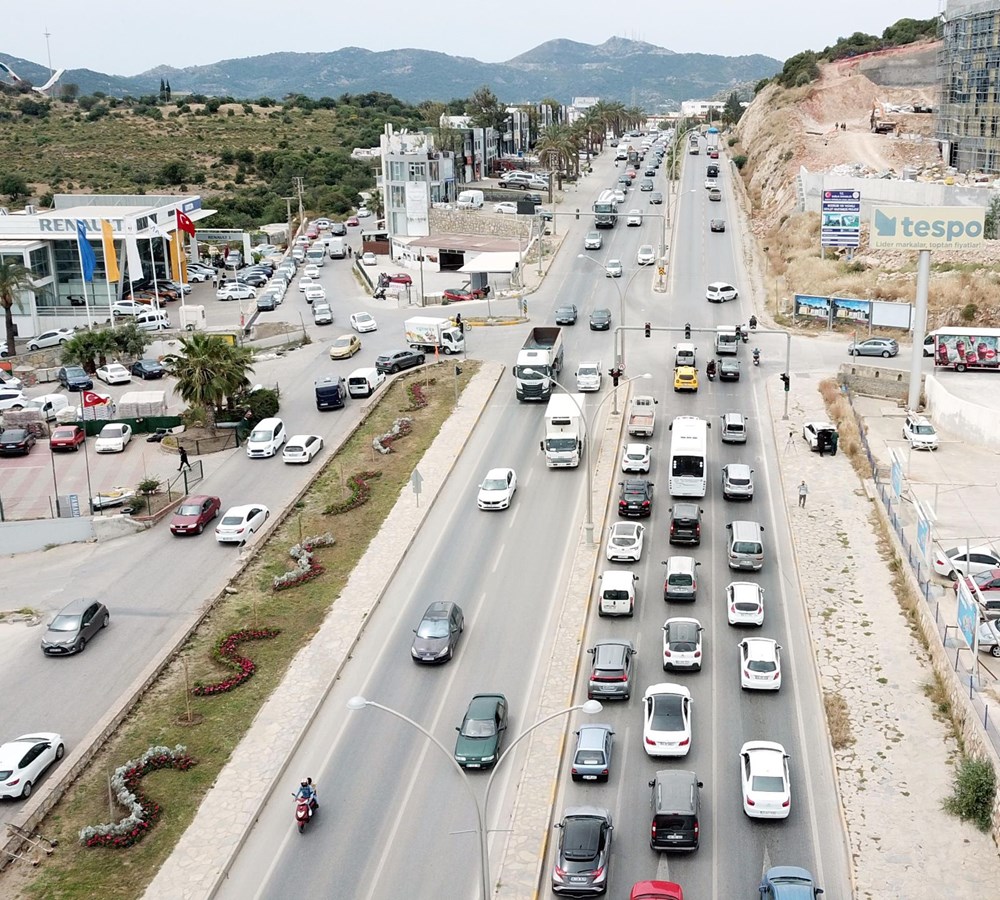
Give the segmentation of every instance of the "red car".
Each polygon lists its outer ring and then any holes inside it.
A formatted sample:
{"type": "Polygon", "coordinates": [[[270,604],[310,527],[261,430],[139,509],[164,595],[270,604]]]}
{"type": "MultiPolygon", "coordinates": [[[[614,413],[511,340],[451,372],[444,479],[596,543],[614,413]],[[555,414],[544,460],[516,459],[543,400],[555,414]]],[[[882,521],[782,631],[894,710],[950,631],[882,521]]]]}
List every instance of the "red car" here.
{"type": "Polygon", "coordinates": [[[412,279],[410,275],[405,273],[396,273],[388,276],[389,283],[394,283],[406,285],[412,285],[412,279]]]}
{"type": "Polygon", "coordinates": [[[214,519],[218,516],[221,505],[220,497],[206,495],[191,495],[182,501],[175,512],[170,525],[170,530],[174,535],[201,534],[207,523],[214,519]]]}
{"type": "Polygon", "coordinates": [[[459,288],[461,289],[448,289],[443,292],[443,297],[451,302],[456,302],[477,299],[482,299],[486,297],[489,290],[488,288],[471,290],[472,289],[459,288]]]}
{"type": "Polygon", "coordinates": [[[718,150],[712,149],[709,153],[709,158],[713,159],[717,159],[719,158],[719,154],[718,150]]]}
{"type": "MultiPolygon", "coordinates": [[[[992,568],[972,576],[966,576],[965,580],[971,593],[974,582],[979,589],[985,599],[995,599],[1000,598],[1000,568],[992,568]]],[[[953,583],[953,588],[957,595],[958,587],[958,580],[953,583]]]]}
{"type": "Polygon", "coordinates": [[[345,224],[349,227],[358,227],[360,224],[359,220],[357,216],[351,216],[346,219],[345,224]]]}
{"type": "Polygon", "coordinates": [[[50,436],[49,445],[51,450],[65,450],[70,449],[75,451],[79,451],[80,445],[84,443],[86,436],[81,427],[76,425],[63,425],[55,428],[50,436]]]}
{"type": "Polygon", "coordinates": [[[628,177],[634,180],[637,178],[637,173],[635,169],[628,169],[626,173],[628,177]]]}
{"type": "Polygon", "coordinates": [[[649,880],[635,883],[629,895],[629,900],[683,900],[683,891],[679,884],[670,882],[649,880]]]}

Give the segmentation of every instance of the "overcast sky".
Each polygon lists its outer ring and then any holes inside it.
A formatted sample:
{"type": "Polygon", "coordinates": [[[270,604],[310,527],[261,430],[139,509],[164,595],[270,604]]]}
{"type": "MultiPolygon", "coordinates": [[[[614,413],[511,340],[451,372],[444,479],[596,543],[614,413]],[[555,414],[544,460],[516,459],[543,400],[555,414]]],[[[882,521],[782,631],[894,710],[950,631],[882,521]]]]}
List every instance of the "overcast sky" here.
{"type": "Polygon", "coordinates": [[[878,34],[900,18],[928,19],[938,14],[939,0],[835,0],[821,3],[798,0],[714,0],[710,3],[680,2],[624,5],[604,0],[565,0],[534,5],[388,0],[363,4],[324,2],[282,3],[271,0],[237,0],[233,4],[91,0],[61,3],[16,3],[17,14],[6,13],[0,33],[0,52],[56,68],[86,68],[109,74],[132,76],[162,64],[180,68],[283,51],[326,52],[352,46],[378,51],[408,47],[438,51],[488,62],[506,61],[548,40],[561,38],[598,45],[612,36],[632,37],[676,52],[733,55],[762,54],[783,60],[806,49],[819,50],[856,31],[878,34]]]}

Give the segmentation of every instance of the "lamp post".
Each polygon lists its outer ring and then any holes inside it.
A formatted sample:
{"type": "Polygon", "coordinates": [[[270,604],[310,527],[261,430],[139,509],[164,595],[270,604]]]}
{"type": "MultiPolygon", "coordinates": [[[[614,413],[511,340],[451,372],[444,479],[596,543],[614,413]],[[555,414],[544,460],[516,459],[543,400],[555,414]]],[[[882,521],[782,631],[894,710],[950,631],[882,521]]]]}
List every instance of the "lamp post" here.
{"type": "MultiPolygon", "coordinates": [[[[617,280],[612,276],[612,283],[618,293],[619,299],[619,326],[625,326],[625,297],[630,286],[637,275],[645,270],[639,266],[628,279],[623,290],[619,285],[617,280]]],[[[624,332],[620,332],[620,337],[616,341],[615,351],[616,357],[615,361],[617,365],[625,366],[624,343],[624,332]],[[620,339],[620,347],[616,345],[620,339]]],[[[580,253],[577,258],[588,260],[601,268],[607,273],[607,267],[593,257],[580,253]]]]}
{"type": "Polygon", "coordinates": [[[379,709],[409,724],[423,735],[448,758],[460,775],[475,805],[480,849],[480,868],[482,900],[488,900],[492,897],[487,822],[489,799],[493,781],[500,766],[519,742],[539,727],[556,718],[578,710],[590,715],[600,712],[602,708],[600,701],[592,700],[551,713],[533,724],[512,741],[498,758],[489,777],[482,802],[478,798],[465,772],[448,749],[424,727],[414,720],[399,711],[361,696],[354,696],[347,702],[348,709],[356,711],[369,707],[379,709]]]}

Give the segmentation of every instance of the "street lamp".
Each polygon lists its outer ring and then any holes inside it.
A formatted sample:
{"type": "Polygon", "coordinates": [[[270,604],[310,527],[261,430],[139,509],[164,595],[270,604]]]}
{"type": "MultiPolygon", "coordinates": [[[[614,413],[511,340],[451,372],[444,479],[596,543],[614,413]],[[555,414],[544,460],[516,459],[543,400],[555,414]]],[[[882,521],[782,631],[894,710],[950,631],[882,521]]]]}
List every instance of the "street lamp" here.
{"type": "MultiPolygon", "coordinates": [[[[638,267],[628,279],[623,290],[619,285],[617,280],[612,276],[612,283],[618,293],[619,299],[619,313],[620,327],[625,325],[625,297],[630,286],[637,275],[644,271],[644,267],[638,267]]],[[[623,366],[625,362],[624,347],[624,331],[615,333],[620,334],[615,343],[616,364],[623,366]],[[620,339],[620,347],[617,345],[620,339]]],[[[577,258],[588,260],[597,265],[607,273],[607,267],[593,257],[580,253],[577,258]]]]}
{"type": "Polygon", "coordinates": [[[492,897],[487,826],[488,804],[493,781],[500,766],[518,743],[542,725],[560,716],[579,710],[589,715],[593,715],[603,710],[600,701],[591,700],[551,713],[533,724],[511,742],[498,758],[488,779],[483,800],[480,802],[465,772],[448,749],[423,726],[399,711],[361,696],[354,696],[346,703],[349,709],[355,711],[370,707],[382,710],[414,727],[444,753],[457,770],[471,796],[476,809],[480,852],[481,886],[482,900],[488,900],[492,897]]]}

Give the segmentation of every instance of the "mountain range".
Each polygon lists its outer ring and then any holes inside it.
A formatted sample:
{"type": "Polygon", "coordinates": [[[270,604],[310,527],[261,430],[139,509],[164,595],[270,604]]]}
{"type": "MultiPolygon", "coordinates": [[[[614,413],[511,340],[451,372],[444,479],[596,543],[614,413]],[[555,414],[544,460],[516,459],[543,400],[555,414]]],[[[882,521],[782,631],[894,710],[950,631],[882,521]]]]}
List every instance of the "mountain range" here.
{"type": "MultiPolygon", "coordinates": [[[[408,103],[469,97],[477,88],[488,84],[501,102],[514,104],[550,97],[567,104],[576,96],[594,96],[656,111],[675,109],[685,99],[712,99],[775,74],[783,67],[781,61],[759,54],[736,57],[678,53],[644,42],[614,37],[597,46],[563,39],[550,40],[506,62],[490,63],[421,49],[401,49],[378,52],[352,47],[325,53],[282,52],[183,68],[159,66],[135,76],[118,76],[85,69],[68,69],[58,83],[78,85],[80,95],[102,92],[110,96],[157,94],[161,78],[169,82],[174,100],[185,93],[253,99],[265,96],[278,100],[289,94],[302,94],[314,98],[377,92],[389,93],[408,103]]],[[[0,60],[33,84],[44,84],[49,76],[48,68],[0,52],[0,60]]]]}

